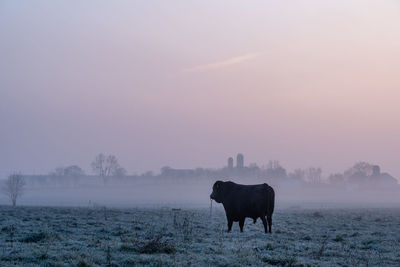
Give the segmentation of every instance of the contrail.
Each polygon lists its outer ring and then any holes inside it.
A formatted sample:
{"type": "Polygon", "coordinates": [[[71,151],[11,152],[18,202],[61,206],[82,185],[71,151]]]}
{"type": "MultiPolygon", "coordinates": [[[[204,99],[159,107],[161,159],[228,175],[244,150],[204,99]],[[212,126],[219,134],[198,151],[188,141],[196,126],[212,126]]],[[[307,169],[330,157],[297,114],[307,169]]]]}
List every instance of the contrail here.
{"type": "Polygon", "coordinates": [[[233,57],[225,60],[214,62],[207,64],[195,66],[190,68],[184,69],[184,72],[188,72],[207,71],[217,69],[218,69],[243,62],[254,58],[260,55],[260,53],[248,53],[250,54],[246,54],[239,56],[233,57]]]}

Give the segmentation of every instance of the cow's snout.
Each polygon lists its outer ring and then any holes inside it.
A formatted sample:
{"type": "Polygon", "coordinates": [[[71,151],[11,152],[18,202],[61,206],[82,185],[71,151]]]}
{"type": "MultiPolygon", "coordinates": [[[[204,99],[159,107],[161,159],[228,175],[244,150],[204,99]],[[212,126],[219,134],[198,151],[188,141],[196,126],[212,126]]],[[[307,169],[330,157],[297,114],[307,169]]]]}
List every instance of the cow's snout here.
{"type": "Polygon", "coordinates": [[[215,200],[215,196],[213,191],[210,195],[210,199],[215,200]]]}

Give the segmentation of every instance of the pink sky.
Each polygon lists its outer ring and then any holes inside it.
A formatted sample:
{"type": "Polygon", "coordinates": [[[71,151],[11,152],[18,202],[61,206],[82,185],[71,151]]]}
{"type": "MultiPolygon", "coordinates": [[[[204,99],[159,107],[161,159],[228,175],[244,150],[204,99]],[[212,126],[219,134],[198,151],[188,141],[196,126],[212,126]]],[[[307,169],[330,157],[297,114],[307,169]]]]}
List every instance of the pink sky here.
{"type": "Polygon", "coordinates": [[[226,164],[226,158],[242,152],[247,163],[256,162],[261,165],[271,159],[278,159],[288,170],[317,166],[323,168],[325,175],[343,170],[360,160],[380,164],[382,169],[400,178],[399,156],[400,106],[400,6],[398,1],[232,1],[226,2],[204,1],[193,3],[184,1],[0,1],[0,176],[17,170],[30,173],[45,173],[58,166],[78,164],[89,172],[90,162],[98,152],[112,153],[118,156],[122,165],[131,173],[157,169],[166,165],[179,168],[206,167],[219,167],[226,164]]]}

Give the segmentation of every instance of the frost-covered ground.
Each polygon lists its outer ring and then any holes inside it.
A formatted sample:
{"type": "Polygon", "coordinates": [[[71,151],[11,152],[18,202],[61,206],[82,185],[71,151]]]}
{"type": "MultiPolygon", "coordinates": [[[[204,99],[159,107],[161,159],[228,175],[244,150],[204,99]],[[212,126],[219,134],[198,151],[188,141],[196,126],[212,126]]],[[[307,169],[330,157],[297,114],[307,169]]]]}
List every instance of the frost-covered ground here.
{"type": "Polygon", "coordinates": [[[240,233],[236,222],[231,233],[226,233],[226,222],[224,212],[219,208],[214,210],[210,220],[210,209],[191,209],[174,210],[169,207],[154,209],[112,209],[100,207],[86,208],[69,208],[19,207],[15,209],[10,207],[0,206],[0,266],[45,266],[131,266],[136,265],[221,266],[249,265],[258,266],[276,265],[293,266],[307,265],[316,266],[399,266],[400,258],[400,209],[278,209],[273,216],[273,234],[264,234],[261,220],[254,225],[250,219],[246,220],[245,233],[240,233]]]}

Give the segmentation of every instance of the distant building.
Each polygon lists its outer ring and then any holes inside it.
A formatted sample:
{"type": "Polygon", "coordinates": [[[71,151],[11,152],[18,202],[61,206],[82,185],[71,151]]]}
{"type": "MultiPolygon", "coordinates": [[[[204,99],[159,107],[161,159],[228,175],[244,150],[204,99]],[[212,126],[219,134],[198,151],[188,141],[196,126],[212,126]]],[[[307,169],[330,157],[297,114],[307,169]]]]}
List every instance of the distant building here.
{"type": "Polygon", "coordinates": [[[233,159],[234,158],[230,157],[228,159],[228,165],[227,166],[229,170],[232,170],[233,168],[233,163],[234,165],[233,159]]]}
{"type": "Polygon", "coordinates": [[[372,176],[379,176],[381,174],[380,171],[380,167],[378,165],[374,165],[372,168],[372,176]]]}
{"type": "Polygon", "coordinates": [[[242,169],[244,166],[244,158],[243,154],[239,153],[237,156],[237,167],[238,169],[242,169]]]}

